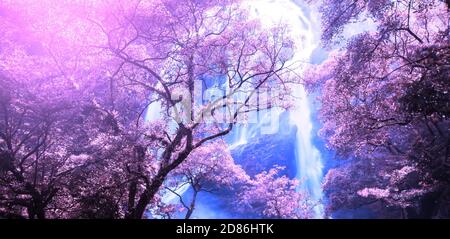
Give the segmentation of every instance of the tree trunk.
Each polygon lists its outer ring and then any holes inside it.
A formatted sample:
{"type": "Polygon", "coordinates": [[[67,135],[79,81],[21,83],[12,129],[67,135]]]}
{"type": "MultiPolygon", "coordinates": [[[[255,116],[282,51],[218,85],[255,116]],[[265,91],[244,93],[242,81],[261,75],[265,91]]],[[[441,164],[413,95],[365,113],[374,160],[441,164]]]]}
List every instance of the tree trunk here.
{"type": "MultiPolygon", "coordinates": [[[[168,174],[186,159],[192,150],[192,147],[188,147],[178,155],[177,159],[167,166],[159,171],[158,173],[152,181],[149,187],[146,188],[140,197],[134,209],[132,209],[130,214],[125,217],[128,219],[141,219],[145,212],[146,207],[154,197],[157,193],[162,185],[168,174]]],[[[188,142],[189,144],[189,139],[188,142]]]]}
{"type": "Polygon", "coordinates": [[[191,216],[195,208],[196,199],[198,191],[194,188],[193,191],[194,191],[192,200],[188,210],[185,216],[185,219],[189,219],[191,216]]]}
{"type": "Polygon", "coordinates": [[[42,208],[37,208],[36,213],[37,219],[46,219],[45,212],[46,211],[42,208]]]}
{"type": "Polygon", "coordinates": [[[27,210],[29,219],[46,219],[45,214],[45,210],[41,207],[38,205],[33,205],[27,208],[27,210]]]}
{"type": "Polygon", "coordinates": [[[408,219],[408,212],[406,208],[402,208],[401,210],[402,214],[402,219],[408,219]]]}
{"type": "Polygon", "coordinates": [[[137,189],[137,185],[136,181],[132,181],[129,186],[128,189],[128,206],[129,210],[133,208],[134,208],[135,200],[137,189]]]}
{"type": "Polygon", "coordinates": [[[166,178],[167,174],[163,174],[155,177],[150,186],[144,190],[144,191],[140,197],[136,205],[130,212],[126,217],[128,219],[141,219],[143,216],[145,212],[146,207],[150,202],[151,200],[156,194],[163,183],[164,179],[166,178]]]}
{"type": "Polygon", "coordinates": [[[30,219],[36,219],[34,218],[41,219],[45,219],[45,209],[44,197],[34,188],[32,188],[30,184],[27,184],[28,189],[31,191],[31,195],[32,197],[31,202],[27,209],[29,216],[30,219]]]}

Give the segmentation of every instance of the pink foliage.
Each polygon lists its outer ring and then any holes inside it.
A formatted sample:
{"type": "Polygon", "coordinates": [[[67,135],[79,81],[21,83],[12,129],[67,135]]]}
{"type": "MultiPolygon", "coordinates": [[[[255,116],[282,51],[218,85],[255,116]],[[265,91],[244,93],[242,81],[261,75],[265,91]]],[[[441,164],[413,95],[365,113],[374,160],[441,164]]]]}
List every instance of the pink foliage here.
{"type": "Polygon", "coordinates": [[[272,169],[267,172],[263,172],[255,176],[255,177],[239,196],[239,204],[242,204],[242,210],[248,210],[254,213],[259,213],[261,217],[270,218],[311,218],[313,214],[313,204],[310,202],[306,193],[297,190],[299,183],[297,180],[292,180],[285,176],[276,177],[279,172],[282,168],[278,167],[272,169]]]}
{"type": "MultiPolygon", "coordinates": [[[[339,52],[334,54],[321,66],[315,66],[308,71],[306,83],[310,91],[320,91],[319,101],[322,105],[318,115],[323,124],[320,134],[326,139],[329,147],[336,150],[340,158],[353,158],[349,164],[330,171],[326,177],[324,187],[330,198],[331,208],[358,207],[367,203],[375,203],[370,198],[375,198],[394,208],[416,208],[420,211],[425,202],[422,196],[429,192],[445,192],[437,198],[436,210],[431,213],[439,212],[448,215],[447,205],[443,202],[448,195],[446,179],[449,175],[448,159],[448,150],[449,106],[448,81],[450,74],[448,67],[450,57],[448,4],[443,1],[325,1],[321,8],[324,32],[322,36],[324,43],[331,47],[334,40],[342,41],[344,29],[349,23],[372,19],[377,31],[364,32],[354,36],[344,36],[349,39],[339,52]],[[348,187],[342,190],[347,182],[348,187]]],[[[425,216],[427,212],[418,212],[425,216]]]]}
{"type": "Polygon", "coordinates": [[[269,102],[259,105],[254,104],[257,91],[270,89],[287,99],[289,91],[283,84],[295,81],[286,62],[292,57],[293,43],[288,36],[288,29],[280,25],[265,30],[256,20],[250,19],[246,10],[241,7],[241,1],[227,0],[201,1],[148,0],[140,1],[67,1],[51,0],[2,1],[0,8],[0,217],[55,218],[141,218],[156,207],[156,214],[168,216],[175,210],[171,205],[164,205],[158,197],[171,177],[187,173],[201,181],[211,181],[229,187],[236,181],[247,181],[246,175],[223,148],[221,138],[231,131],[239,116],[249,111],[275,107],[280,102],[269,102]],[[221,101],[201,103],[199,112],[192,111],[198,104],[192,100],[196,95],[195,81],[205,81],[210,78],[223,78],[228,82],[227,97],[231,98],[239,92],[250,92],[245,99],[247,106],[230,107],[228,123],[206,125],[203,116],[216,109],[223,108],[221,101]],[[145,123],[145,113],[152,103],[160,105],[157,120],[145,123]]]}

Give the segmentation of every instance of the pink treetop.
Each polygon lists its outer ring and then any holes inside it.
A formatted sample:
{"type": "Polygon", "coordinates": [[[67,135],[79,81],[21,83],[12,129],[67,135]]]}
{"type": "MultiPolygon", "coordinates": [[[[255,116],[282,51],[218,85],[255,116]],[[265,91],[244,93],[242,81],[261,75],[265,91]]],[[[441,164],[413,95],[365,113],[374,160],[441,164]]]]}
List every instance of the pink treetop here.
{"type": "Polygon", "coordinates": [[[299,183],[297,180],[292,180],[285,176],[276,177],[283,167],[276,167],[267,172],[263,172],[255,176],[247,187],[240,193],[238,202],[241,206],[243,211],[249,210],[249,212],[258,213],[260,217],[273,218],[311,218],[313,214],[312,210],[313,206],[305,193],[297,190],[299,183]]]}

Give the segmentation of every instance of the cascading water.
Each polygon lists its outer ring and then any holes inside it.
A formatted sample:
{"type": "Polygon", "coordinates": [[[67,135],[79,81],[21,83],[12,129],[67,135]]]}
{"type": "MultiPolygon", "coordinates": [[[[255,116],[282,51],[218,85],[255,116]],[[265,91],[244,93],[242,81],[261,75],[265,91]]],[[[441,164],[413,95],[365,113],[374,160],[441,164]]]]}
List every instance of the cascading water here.
{"type": "MultiPolygon", "coordinates": [[[[295,159],[297,168],[296,177],[302,182],[301,189],[306,191],[317,204],[314,209],[314,218],[323,218],[323,206],[320,202],[322,198],[322,194],[321,183],[323,174],[322,169],[323,167],[320,152],[313,144],[313,123],[311,119],[311,111],[306,91],[302,85],[297,85],[293,87],[293,94],[297,99],[294,103],[294,108],[290,110],[289,119],[289,123],[297,128],[295,140],[295,159]]],[[[304,9],[297,4],[295,0],[261,0],[255,1],[251,0],[249,5],[263,22],[267,24],[272,24],[281,20],[288,23],[292,29],[291,37],[296,41],[297,51],[292,62],[308,61],[312,52],[317,46],[313,29],[313,24],[304,9]]],[[[263,131],[267,132],[268,119],[278,119],[282,111],[276,110],[261,112],[257,123],[247,124],[239,124],[234,128],[228,141],[231,151],[241,146],[251,143],[254,136],[263,131]]],[[[227,218],[231,216],[221,209],[216,207],[210,208],[211,200],[217,200],[210,196],[206,197],[199,196],[196,211],[194,212],[195,218],[227,218]]],[[[147,111],[146,120],[151,121],[159,118],[160,105],[156,104],[151,104],[147,111]]],[[[173,194],[164,195],[163,201],[167,203],[175,203],[177,197],[173,194]]],[[[178,189],[177,191],[180,195],[184,193],[190,188],[187,186],[178,189]]],[[[278,129],[278,124],[275,128],[272,124],[270,127],[278,129]]]]}
{"type": "Polygon", "coordinates": [[[319,150],[312,144],[312,133],[313,125],[311,121],[310,109],[306,93],[303,87],[299,87],[294,90],[294,95],[300,99],[296,102],[296,106],[290,115],[290,123],[297,127],[296,140],[296,148],[297,178],[302,182],[301,187],[304,190],[309,193],[313,200],[317,201],[317,205],[314,209],[314,214],[315,218],[323,218],[323,206],[320,202],[322,198],[322,190],[321,186],[323,166],[319,150]]]}
{"type": "MultiPolygon", "coordinates": [[[[322,198],[322,192],[321,183],[323,175],[322,171],[323,167],[320,151],[313,145],[312,138],[313,123],[311,119],[310,107],[306,91],[302,85],[296,85],[293,90],[293,94],[296,98],[294,109],[290,111],[290,124],[297,126],[295,154],[297,167],[297,177],[302,183],[301,189],[305,190],[317,204],[314,209],[314,214],[315,218],[323,218],[323,205],[320,203],[322,198]]],[[[252,5],[261,19],[269,24],[271,24],[280,20],[288,23],[292,28],[292,33],[291,37],[296,41],[297,49],[293,61],[308,61],[312,52],[317,46],[315,39],[315,34],[312,29],[313,25],[310,19],[306,15],[304,10],[297,4],[293,1],[287,0],[269,1],[271,0],[262,0],[260,1],[252,1],[252,5]]],[[[238,139],[242,142],[252,142],[248,139],[242,139],[242,132],[247,132],[239,128],[238,139]]],[[[245,134],[247,137],[252,135],[245,134]]]]}

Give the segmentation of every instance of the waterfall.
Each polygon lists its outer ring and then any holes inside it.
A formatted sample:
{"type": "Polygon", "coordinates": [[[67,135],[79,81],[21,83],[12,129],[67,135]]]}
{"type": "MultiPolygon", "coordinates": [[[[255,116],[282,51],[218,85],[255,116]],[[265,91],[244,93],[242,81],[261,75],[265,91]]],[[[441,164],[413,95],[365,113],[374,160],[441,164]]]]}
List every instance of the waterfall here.
{"type": "MultiPolygon", "coordinates": [[[[306,92],[302,85],[297,85],[293,87],[293,94],[296,98],[295,104],[294,108],[290,110],[289,119],[289,123],[297,128],[295,141],[296,178],[301,181],[301,190],[305,190],[309,195],[317,204],[314,208],[314,218],[323,218],[322,192],[321,183],[323,175],[322,171],[323,167],[320,152],[313,144],[313,125],[310,106],[306,92]]],[[[292,38],[296,41],[298,48],[295,54],[293,61],[308,61],[312,52],[317,46],[316,34],[313,30],[314,24],[301,7],[295,1],[285,0],[249,0],[249,6],[263,22],[263,24],[273,24],[281,19],[291,25],[292,29],[292,38]]],[[[268,119],[278,119],[282,112],[280,110],[262,111],[258,121],[259,122],[247,124],[236,124],[228,139],[230,149],[235,149],[239,146],[253,143],[251,139],[257,135],[262,129],[267,132],[268,119]]],[[[197,218],[226,218],[230,217],[224,209],[208,207],[211,197],[198,197],[198,208],[194,213],[197,218]]],[[[149,121],[158,119],[161,106],[157,104],[151,104],[146,115],[146,120],[149,121]]],[[[167,194],[163,196],[163,201],[167,203],[175,203],[177,199],[174,194],[167,194]]],[[[178,188],[177,193],[184,194],[189,188],[189,186],[178,188]]],[[[275,128],[271,123],[272,130],[284,130],[279,128],[277,123],[275,128]]]]}
{"type": "Polygon", "coordinates": [[[151,103],[147,108],[145,118],[146,123],[147,122],[150,122],[155,120],[159,120],[161,117],[161,113],[160,111],[162,107],[160,101],[158,101],[151,103]]]}
{"type": "MultiPolygon", "coordinates": [[[[294,108],[290,112],[290,124],[297,126],[295,154],[297,169],[297,177],[301,182],[301,189],[306,191],[316,204],[314,208],[314,218],[323,218],[323,206],[321,202],[323,194],[321,184],[323,173],[323,166],[320,152],[314,145],[312,141],[313,137],[313,123],[311,117],[311,113],[310,106],[306,92],[302,85],[296,85],[293,90],[293,94],[296,99],[294,108]]],[[[312,52],[317,46],[315,38],[316,34],[313,30],[313,23],[309,17],[305,14],[305,10],[300,7],[298,1],[282,0],[275,1],[267,0],[252,1],[251,6],[255,9],[257,16],[268,24],[272,24],[281,20],[288,23],[292,28],[292,36],[298,47],[294,57],[293,61],[308,61],[312,52]]],[[[244,142],[251,142],[247,138],[244,142]]]]}
{"type": "Polygon", "coordinates": [[[233,133],[233,137],[230,143],[229,149],[232,150],[238,147],[239,146],[247,144],[248,134],[247,135],[249,125],[237,124],[236,123],[235,129],[233,133]]]}
{"type": "Polygon", "coordinates": [[[290,118],[290,123],[297,127],[296,138],[296,146],[295,151],[297,167],[297,177],[301,182],[301,189],[305,190],[309,195],[317,204],[314,208],[314,218],[323,218],[323,206],[320,202],[323,195],[321,186],[323,165],[319,150],[312,144],[312,134],[313,124],[311,120],[311,114],[305,89],[301,86],[300,86],[294,90],[294,95],[300,99],[296,101],[296,106],[294,110],[291,111],[290,118]]]}

